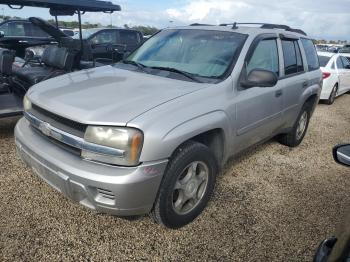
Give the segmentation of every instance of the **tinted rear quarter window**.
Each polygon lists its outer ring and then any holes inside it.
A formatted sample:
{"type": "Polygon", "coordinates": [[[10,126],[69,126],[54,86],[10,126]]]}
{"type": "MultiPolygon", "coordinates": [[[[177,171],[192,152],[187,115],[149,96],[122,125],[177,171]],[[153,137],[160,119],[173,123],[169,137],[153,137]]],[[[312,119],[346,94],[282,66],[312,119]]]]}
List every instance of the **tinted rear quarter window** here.
{"type": "Polygon", "coordinates": [[[320,65],[319,64],[318,56],[316,50],[316,49],[312,41],[313,40],[301,38],[301,41],[305,52],[308,65],[308,69],[309,71],[313,71],[319,69],[320,65]]]}
{"type": "Polygon", "coordinates": [[[318,56],[320,65],[322,67],[326,67],[329,62],[331,58],[332,57],[324,56],[318,56]]]}

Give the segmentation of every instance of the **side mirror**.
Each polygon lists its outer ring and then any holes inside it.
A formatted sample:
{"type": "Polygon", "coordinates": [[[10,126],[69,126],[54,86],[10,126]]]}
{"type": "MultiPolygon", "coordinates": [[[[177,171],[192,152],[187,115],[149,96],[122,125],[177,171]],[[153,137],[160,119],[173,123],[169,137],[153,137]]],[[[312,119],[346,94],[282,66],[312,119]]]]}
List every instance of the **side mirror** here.
{"type": "Polygon", "coordinates": [[[328,260],[333,249],[337,241],[337,238],[333,237],[322,242],[318,248],[318,249],[314,257],[313,261],[316,262],[328,261],[328,260]]]}
{"type": "Polygon", "coordinates": [[[241,83],[242,87],[246,88],[259,87],[273,87],[277,84],[278,80],[277,76],[274,72],[262,69],[254,69],[249,73],[247,78],[241,81],[241,83]]]}
{"type": "Polygon", "coordinates": [[[3,38],[5,35],[4,31],[0,31],[0,38],[3,38]]]}
{"type": "Polygon", "coordinates": [[[333,150],[333,156],[336,162],[343,165],[348,166],[350,167],[350,144],[346,144],[348,145],[340,145],[336,146],[333,150]]]}

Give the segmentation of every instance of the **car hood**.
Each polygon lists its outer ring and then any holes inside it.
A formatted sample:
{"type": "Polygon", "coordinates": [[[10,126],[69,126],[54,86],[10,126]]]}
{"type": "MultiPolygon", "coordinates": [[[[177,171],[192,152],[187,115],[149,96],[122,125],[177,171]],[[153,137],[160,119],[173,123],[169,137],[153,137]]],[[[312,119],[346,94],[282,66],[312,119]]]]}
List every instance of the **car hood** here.
{"type": "Polygon", "coordinates": [[[127,125],[128,122],[140,115],[162,104],[198,90],[204,88],[205,84],[184,81],[132,71],[115,68],[111,66],[106,66],[89,70],[85,70],[60,76],[38,84],[29,90],[28,96],[31,101],[36,105],[53,113],[78,122],[86,124],[111,125],[127,125]]]}

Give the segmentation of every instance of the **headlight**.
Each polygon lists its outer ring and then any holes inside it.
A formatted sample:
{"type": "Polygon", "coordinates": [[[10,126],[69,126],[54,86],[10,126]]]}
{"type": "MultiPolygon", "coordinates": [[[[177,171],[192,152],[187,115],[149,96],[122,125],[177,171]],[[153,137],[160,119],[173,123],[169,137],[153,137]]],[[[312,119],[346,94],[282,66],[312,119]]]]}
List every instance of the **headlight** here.
{"type": "Polygon", "coordinates": [[[27,96],[24,96],[23,102],[24,110],[27,111],[31,110],[32,108],[32,104],[30,100],[29,100],[27,96]]]}
{"type": "Polygon", "coordinates": [[[107,151],[105,153],[100,151],[98,153],[91,150],[82,150],[82,157],[86,159],[110,164],[126,166],[135,166],[139,164],[139,160],[141,151],[143,144],[143,135],[141,131],[133,128],[105,127],[93,126],[89,126],[86,131],[84,138],[86,142],[106,147],[107,150],[108,148],[117,149],[118,153],[114,155],[107,151]]]}

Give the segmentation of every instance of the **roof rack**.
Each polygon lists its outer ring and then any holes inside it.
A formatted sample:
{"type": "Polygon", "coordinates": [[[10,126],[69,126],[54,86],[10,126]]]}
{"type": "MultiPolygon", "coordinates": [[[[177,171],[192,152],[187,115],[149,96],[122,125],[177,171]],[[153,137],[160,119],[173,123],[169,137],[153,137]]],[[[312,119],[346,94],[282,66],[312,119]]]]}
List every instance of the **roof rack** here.
{"type": "MultiPolygon", "coordinates": [[[[238,29],[238,25],[260,25],[262,29],[282,29],[287,31],[301,34],[307,36],[307,35],[303,30],[299,29],[292,28],[286,25],[277,24],[261,23],[239,23],[235,22],[233,23],[225,23],[218,25],[221,26],[227,26],[232,25],[232,29],[238,29]]],[[[190,26],[199,26],[203,24],[201,24],[193,24],[190,26]]],[[[204,24],[203,26],[205,26],[204,24]]]]}
{"type": "Polygon", "coordinates": [[[194,24],[190,24],[190,26],[214,26],[211,24],[204,24],[196,23],[192,23],[194,24]]]}

